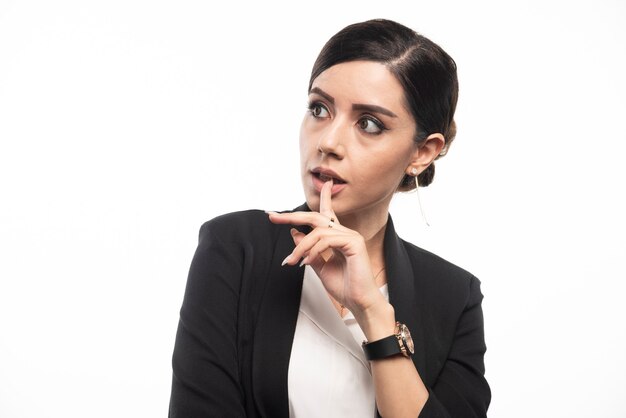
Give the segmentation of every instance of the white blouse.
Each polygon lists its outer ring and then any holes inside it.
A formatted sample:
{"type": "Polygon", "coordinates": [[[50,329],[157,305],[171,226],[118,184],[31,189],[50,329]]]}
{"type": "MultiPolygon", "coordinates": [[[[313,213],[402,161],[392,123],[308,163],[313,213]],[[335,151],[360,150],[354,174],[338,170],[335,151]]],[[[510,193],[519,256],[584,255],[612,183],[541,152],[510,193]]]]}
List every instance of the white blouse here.
{"type": "MultiPolygon", "coordinates": [[[[365,337],[354,317],[350,312],[342,319],[337,312],[319,278],[311,267],[305,266],[303,286],[299,311],[289,365],[288,378],[289,411],[291,418],[326,417],[328,418],[352,416],[361,417],[376,417],[376,412],[374,387],[369,363],[365,357],[361,345],[365,337]]],[[[388,300],[387,284],[379,289],[388,300]]]]}

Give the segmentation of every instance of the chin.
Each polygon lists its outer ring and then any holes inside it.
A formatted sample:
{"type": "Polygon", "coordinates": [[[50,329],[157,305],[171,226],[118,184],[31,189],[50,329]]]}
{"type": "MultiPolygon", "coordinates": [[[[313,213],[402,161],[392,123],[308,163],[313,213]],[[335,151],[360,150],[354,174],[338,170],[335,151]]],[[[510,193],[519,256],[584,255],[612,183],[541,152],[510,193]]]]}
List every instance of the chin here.
{"type": "Polygon", "coordinates": [[[309,207],[311,211],[319,211],[319,205],[320,201],[319,197],[320,196],[313,193],[309,193],[305,191],[305,198],[307,206],[309,207]]]}

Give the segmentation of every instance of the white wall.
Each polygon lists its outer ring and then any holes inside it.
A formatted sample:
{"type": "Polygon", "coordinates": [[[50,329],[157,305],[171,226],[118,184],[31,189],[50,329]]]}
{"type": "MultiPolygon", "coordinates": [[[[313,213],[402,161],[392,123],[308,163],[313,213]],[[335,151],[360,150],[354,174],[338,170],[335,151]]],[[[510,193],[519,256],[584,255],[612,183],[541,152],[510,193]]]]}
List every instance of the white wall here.
{"type": "Polygon", "coordinates": [[[626,62],[626,4],[622,1],[442,2],[323,1],[290,3],[178,1],[0,1],[0,417],[166,417],[171,375],[171,354],[187,271],[201,222],[224,212],[248,208],[285,209],[301,204],[297,141],[300,120],[305,110],[308,73],[324,40],[349,23],[376,17],[394,18],[440,43],[458,61],[461,89],[457,118],[459,133],[449,155],[438,164],[435,182],[421,195],[432,227],[422,225],[414,193],[396,198],[392,210],[400,235],[470,270],[482,280],[488,348],[487,373],[493,392],[492,417],[622,417],[626,415],[626,325],[624,256],[626,248],[624,189],[626,62]]]}

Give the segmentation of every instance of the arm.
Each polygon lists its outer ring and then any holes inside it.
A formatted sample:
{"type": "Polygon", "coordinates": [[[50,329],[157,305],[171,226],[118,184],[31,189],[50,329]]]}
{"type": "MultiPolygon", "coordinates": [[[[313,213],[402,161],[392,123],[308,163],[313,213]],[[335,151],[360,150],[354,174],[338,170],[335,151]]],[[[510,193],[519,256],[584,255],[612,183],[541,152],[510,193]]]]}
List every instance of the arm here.
{"type": "MultiPolygon", "coordinates": [[[[377,409],[382,417],[417,417],[429,398],[429,393],[410,358],[398,355],[370,362],[375,386],[377,409]]],[[[393,307],[383,298],[380,303],[367,311],[356,312],[355,315],[368,341],[375,341],[392,335],[395,330],[395,317],[393,307]]]]}
{"type": "MultiPolygon", "coordinates": [[[[371,362],[378,408],[382,417],[401,416],[426,418],[453,417],[485,417],[491,396],[490,391],[484,376],[484,360],[485,348],[481,302],[480,282],[472,276],[469,282],[469,291],[465,306],[458,321],[451,347],[440,374],[431,389],[425,386],[413,364],[408,358],[397,356],[371,362]]],[[[369,341],[383,338],[393,333],[393,307],[381,303],[375,312],[363,313],[360,322],[369,341]]]]}
{"type": "Polygon", "coordinates": [[[480,290],[480,281],[472,276],[469,285],[469,294],[467,302],[458,322],[452,346],[442,370],[434,385],[429,391],[429,398],[419,417],[485,417],[491,398],[491,392],[484,375],[484,358],[485,350],[483,316],[481,305],[483,296],[480,290]]]}
{"type": "Polygon", "coordinates": [[[239,379],[237,352],[237,328],[236,323],[242,262],[241,250],[234,245],[223,242],[212,229],[210,221],[201,228],[199,243],[190,268],[176,339],[173,357],[173,378],[169,412],[169,417],[197,417],[201,416],[244,417],[243,399],[239,379]]]}

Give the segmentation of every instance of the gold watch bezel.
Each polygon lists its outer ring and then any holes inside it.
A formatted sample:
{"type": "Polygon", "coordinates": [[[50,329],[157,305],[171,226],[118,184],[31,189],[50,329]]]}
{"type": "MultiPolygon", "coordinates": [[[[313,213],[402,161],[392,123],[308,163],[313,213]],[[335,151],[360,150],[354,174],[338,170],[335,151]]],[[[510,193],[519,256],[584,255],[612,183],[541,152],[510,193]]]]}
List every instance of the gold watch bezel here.
{"type": "Polygon", "coordinates": [[[406,325],[396,321],[396,330],[395,334],[400,348],[402,353],[406,357],[410,357],[414,352],[414,343],[412,337],[408,328],[406,325]]]}

